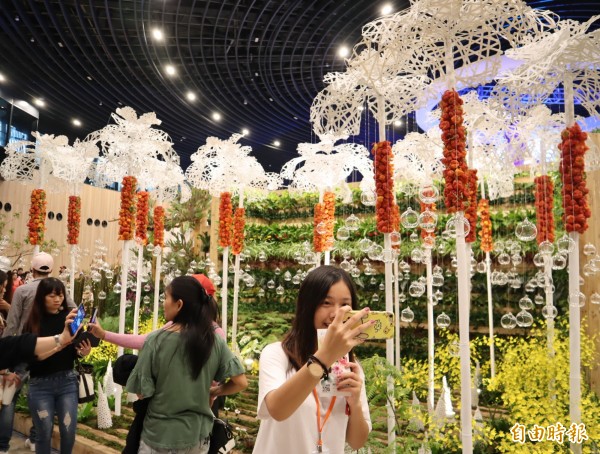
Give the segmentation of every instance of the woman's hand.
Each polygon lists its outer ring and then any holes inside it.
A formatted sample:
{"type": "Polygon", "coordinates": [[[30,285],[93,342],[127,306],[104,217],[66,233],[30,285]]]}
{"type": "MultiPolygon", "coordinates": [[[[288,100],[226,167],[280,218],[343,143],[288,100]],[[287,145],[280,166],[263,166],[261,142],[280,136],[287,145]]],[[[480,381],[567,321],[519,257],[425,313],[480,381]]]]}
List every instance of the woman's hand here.
{"type": "Polygon", "coordinates": [[[90,341],[87,339],[78,344],[78,345],[76,349],[80,357],[84,357],[88,355],[91,351],[92,347],[90,341]]]}
{"type": "Polygon", "coordinates": [[[370,326],[376,322],[371,320],[363,324],[360,323],[362,318],[369,312],[370,308],[365,308],[356,313],[344,323],[344,317],[347,312],[351,310],[351,306],[344,306],[338,310],[333,321],[329,326],[326,334],[315,356],[328,367],[348,353],[353,347],[365,341],[358,336],[370,326]]]}
{"type": "Polygon", "coordinates": [[[349,392],[351,396],[346,396],[346,400],[350,407],[353,408],[360,405],[360,399],[363,381],[359,373],[359,365],[353,362],[349,362],[348,365],[352,371],[343,373],[338,380],[337,387],[338,391],[349,392]]]}
{"type": "MultiPolygon", "coordinates": [[[[68,315],[65,321],[64,330],[59,336],[59,341],[62,347],[66,346],[66,345],[70,344],[75,336],[71,334],[69,326],[75,318],[77,314],[77,308],[74,308],[68,315]]],[[[80,328],[81,330],[81,325],[80,328]]]]}
{"type": "Polygon", "coordinates": [[[88,323],[88,331],[96,337],[103,340],[105,339],[105,331],[100,324],[98,320],[96,320],[96,323],[88,323]]]}

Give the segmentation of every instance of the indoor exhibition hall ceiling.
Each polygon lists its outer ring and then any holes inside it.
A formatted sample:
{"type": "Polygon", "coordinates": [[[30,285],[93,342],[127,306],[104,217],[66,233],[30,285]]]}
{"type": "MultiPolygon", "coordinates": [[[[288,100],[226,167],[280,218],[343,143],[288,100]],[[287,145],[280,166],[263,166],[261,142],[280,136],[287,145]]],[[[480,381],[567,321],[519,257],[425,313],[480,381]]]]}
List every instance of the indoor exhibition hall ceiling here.
{"type": "MultiPolygon", "coordinates": [[[[210,136],[225,138],[244,129],[249,133],[240,142],[253,147],[253,153],[268,171],[279,171],[282,164],[293,157],[298,143],[315,141],[308,118],[313,97],[324,87],[323,77],[327,72],[344,70],[344,60],[337,54],[341,45],[351,47],[360,40],[362,25],[380,16],[383,5],[389,2],[394,13],[409,6],[408,0],[381,1],[365,0],[59,0],[2,0],[0,11],[0,72],[4,77],[0,91],[29,102],[41,98],[46,105],[40,108],[39,130],[44,133],[65,134],[74,140],[105,126],[118,106],[131,106],[139,113],[155,111],[173,141],[184,168],[189,164],[189,157],[210,136]],[[162,41],[154,37],[154,29],[162,31],[162,41]],[[166,65],[172,65],[175,75],[168,75],[166,65]],[[81,127],[73,125],[73,118],[80,119],[81,127]],[[214,112],[221,115],[219,122],[213,118],[214,112]]],[[[552,1],[527,1],[530,6],[553,10],[561,17],[583,21],[600,12],[600,0],[552,1]]],[[[355,140],[364,142],[372,139],[370,132],[355,140]]]]}

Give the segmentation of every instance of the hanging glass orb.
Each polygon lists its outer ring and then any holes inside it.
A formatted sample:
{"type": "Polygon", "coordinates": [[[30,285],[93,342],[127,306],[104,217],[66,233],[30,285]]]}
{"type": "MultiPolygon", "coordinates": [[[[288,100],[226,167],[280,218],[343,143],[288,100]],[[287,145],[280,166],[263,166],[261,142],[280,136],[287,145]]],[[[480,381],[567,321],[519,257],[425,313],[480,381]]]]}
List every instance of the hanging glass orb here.
{"type": "Polygon", "coordinates": [[[526,218],[525,220],[517,224],[515,231],[515,234],[518,239],[522,241],[531,241],[537,237],[537,228],[535,224],[534,224],[526,218]]]}
{"type": "Polygon", "coordinates": [[[401,321],[408,323],[412,322],[414,319],[414,313],[410,308],[409,306],[401,311],[401,321]]]}
{"type": "Polygon", "coordinates": [[[486,272],[487,268],[486,262],[484,261],[479,261],[476,266],[476,270],[477,272],[482,274],[486,272]]]}
{"type": "Polygon", "coordinates": [[[517,322],[516,318],[512,313],[508,313],[508,314],[503,315],[501,319],[501,326],[506,329],[513,329],[517,326],[517,322]]]}
{"type": "Polygon", "coordinates": [[[449,327],[451,322],[451,320],[449,316],[444,312],[443,312],[437,316],[436,320],[436,324],[439,328],[444,329],[449,327]]]}
{"type": "Polygon", "coordinates": [[[411,260],[416,263],[420,263],[424,261],[425,257],[424,251],[419,248],[414,248],[411,252],[411,260]]]}
{"type": "Polygon", "coordinates": [[[526,297],[522,297],[519,301],[519,307],[523,310],[529,310],[533,309],[534,305],[532,301],[529,297],[525,296],[526,297]]]}
{"type": "Polygon", "coordinates": [[[361,272],[359,268],[357,267],[355,267],[350,270],[350,275],[355,278],[358,278],[361,274],[361,272]]]}
{"type": "Polygon", "coordinates": [[[292,278],[292,283],[295,285],[299,285],[301,281],[301,280],[300,276],[296,274],[292,278]]]}
{"type": "Polygon", "coordinates": [[[116,294],[120,294],[121,292],[122,287],[120,283],[116,283],[113,287],[113,292],[116,294]]]}
{"type": "Polygon", "coordinates": [[[542,316],[547,319],[553,319],[557,316],[558,312],[556,307],[554,305],[550,305],[550,306],[547,305],[542,308],[542,316]]]}
{"type": "Polygon", "coordinates": [[[142,302],[145,306],[146,305],[150,304],[150,297],[146,295],[146,296],[143,297],[142,302]]]}
{"type": "MultiPolygon", "coordinates": [[[[554,245],[550,242],[546,240],[540,243],[538,247],[540,254],[545,255],[549,255],[553,254],[554,250],[554,245]]],[[[543,261],[542,264],[543,266],[543,261]]]]}
{"type": "Polygon", "coordinates": [[[409,287],[409,292],[410,296],[415,298],[419,297],[423,295],[426,289],[422,284],[417,281],[412,281],[409,287]]]}
{"type": "Polygon", "coordinates": [[[458,257],[452,257],[451,262],[451,267],[453,268],[457,268],[458,263],[457,258],[458,257]]]}
{"type": "Polygon", "coordinates": [[[596,272],[590,263],[586,263],[583,268],[583,274],[585,277],[589,277],[595,275],[596,273],[596,272]]]}
{"type": "Polygon", "coordinates": [[[350,230],[346,227],[340,227],[337,232],[336,236],[338,240],[343,241],[348,240],[348,239],[350,236],[350,230]]]}
{"type": "Polygon", "coordinates": [[[285,292],[284,286],[280,285],[276,288],[276,294],[280,296],[284,294],[285,292]]]}
{"type": "Polygon", "coordinates": [[[399,246],[401,243],[401,235],[399,232],[395,231],[394,231],[390,233],[390,241],[392,246],[399,246]]]}
{"type": "Polygon", "coordinates": [[[404,303],[406,301],[407,297],[403,292],[399,294],[399,301],[400,303],[404,303]]]}
{"type": "Polygon", "coordinates": [[[510,262],[510,257],[508,253],[502,252],[497,258],[499,264],[502,265],[508,265],[510,262]]]}
{"type": "Polygon", "coordinates": [[[557,244],[557,248],[560,253],[567,254],[573,251],[575,247],[575,242],[566,234],[565,234],[558,239],[556,243],[557,244]]]}
{"type": "Polygon", "coordinates": [[[377,244],[373,243],[370,247],[367,253],[369,259],[375,261],[381,261],[383,257],[383,247],[377,244]]]}
{"type": "Polygon", "coordinates": [[[593,304],[597,305],[600,304],[600,294],[596,293],[598,292],[593,292],[591,296],[590,297],[590,303],[593,304]]]}
{"type": "Polygon", "coordinates": [[[428,236],[424,238],[423,237],[422,246],[426,249],[433,249],[435,246],[436,241],[436,237],[432,236],[428,236]]]}
{"type": "Polygon", "coordinates": [[[274,274],[277,276],[279,276],[281,273],[281,271],[279,267],[276,267],[274,270],[274,274]]]}
{"type": "Polygon", "coordinates": [[[511,256],[511,260],[513,264],[513,266],[517,266],[521,264],[523,259],[522,260],[522,256],[519,254],[514,254],[511,256]]]}
{"type": "Polygon", "coordinates": [[[288,282],[291,281],[292,277],[292,276],[289,270],[287,270],[284,274],[283,279],[288,282]]]}
{"type": "Polygon", "coordinates": [[[179,269],[175,269],[173,274],[174,274],[175,277],[178,277],[182,275],[182,273],[179,269]]]}
{"type": "Polygon", "coordinates": [[[538,294],[534,296],[534,301],[536,305],[541,305],[545,303],[545,300],[543,296],[538,294]]]}
{"type": "Polygon", "coordinates": [[[374,191],[363,191],[361,195],[361,203],[366,206],[374,206],[376,203],[376,195],[374,191]]]}
{"type": "Polygon", "coordinates": [[[267,286],[270,290],[271,289],[275,288],[275,284],[274,279],[273,281],[272,279],[267,282],[267,286]]]}
{"type": "Polygon", "coordinates": [[[544,259],[544,255],[540,252],[539,252],[534,255],[533,260],[534,265],[539,268],[543,267],[545,263],[544,259]]]}
{"type": "Polygon", "coordinates": [[[182,249],[176,252],[176,253],[180,258],[184,258],[186,255],[186,251],[182,249]]]}
{"type": "Polygon", "coordinates": [[[516,317],[517,325],[524,328],[529,327],[533,324],[533,318],[531,314],[525,310],[523,310],[518,313],[516,317]]]}
{"type": "Polygon", "coordinates": [[[557,254],[553,256],[552,261],[552,269],[555,270],[561,270],[565,268],[567,263],[566,257],[562,254],[557,254]]]}
{"type": "Polygon", "coordinates": [[[583,307],[585,304],[586,297],[585,296],[581,291],[577,291],[569,294],[569,305],[573,307],[583,307]]]}
{"type": "Polygon", "coordinates": [[[372,242],[372,241],[366,238],[364,238],[360,240],[358,244],[360,250],[364,253],[368,253],[369,249],[371,248],[372,242]]]}
{"type": "Polygon", "coordinates": [[[590,243],[586,243],[584,246],[583,251],[584,255],[588,256],[592,256],[596,254],[596,248],[594,244],[590,243]]]}
{"type": "Polygon", "coordinates": [[[150,253],[152,253],[154,250],[154,245],[152,243],[148,243],[146,246],[146,251],[150,253]]]}
{"type": "Polygon", "coordinates": [[[101,281],[102,279],[102,278],[101,274],[97,271],[93,271],[91,274],[91,278],[93,282],[97,283],[101,281]]]}
{"type": "Polygon", "coordinates": [[[105,273],[105,275],[106,279],[110,280],[113,279],[114,275],[114,272],[111,270],[107,270],[105,273]]]}
{"type": "Polygon", "coordinates": [[[359,228],[360,221],[358,217],[353,214],[351,214],[345,221],[345,226],[350,232],[355,231],[357,231],[359,228]]]}
{"type": "Polygon", "coordinates": [[[418,242],[419,238],[419,236],[416,232],[412,232],[409,236],[409,240],[414,243],[418,242]]]}
{"type": "Polygon", "coordinates": [[[186,274],[186,275],[190,276],[194,274],[195,272],[191,267],[187,269],[186,274]]]}
{"type": "Polygon", "coordinates": [[[379,300],[379,295],[376,293],[374,293],[371,299],[372,302],[378,302],[379,300]]]}
{"type": "Polygon", "coordinates": [[[409,229],[413,229],[418,226],[419,220],[419,216],[417,212],[410,207],[405,211],[401,214],[401,223],[404,228],[409,229]]]}
{"type": "Polygon", "coordinates": [[[374,277],[372,277],[369,282],[370,282],[371,285],[377,285],[377,279],[374,277]]]}
{"type": "Polygon", "coordinates": [[[465,237],[469,234],[470,230],[470,224],[468,220],[462,215],[458,214],[453,214],[448,220],[446,224],[446,230],[451,238],[457,238],[457,230],[460,225],[461,221],[463,225],[463,237],[465,237]]]}
{"type": "Polygon", "coordinates": [[[247,287],[251,287],[250,288],[254,286],[256,282],[254,277],[250,275],[248,275],[246,279],[244,281],[247,287]]]}
{"type": "Polygon", "coordinates": [[[127,299],[125,304],[126,308],[131,308],[133,304],[131,300],[127,299]]]}
{"type": "Polygon", "coordinates": [[[348,261],[344,259],[340,264],[340,268],[341,268],[345,271],[346,271],[350,270],[351,266],[351,265],[348,261]]]}
{"type": "MultiPolygon", "coordinates": [[[[264,251],[260,251],[258,255],[258,257],[259,261],[264,263],[265,262],[267,261],[267,255],[264,251]]],[[[300,254],[298,251],[296,254],[300,254]]],[[[294,258],[296,258],[295,255],[294,258]]]]}
{"type": "Polygon", "coordinates": [[[436,304],[443,299],[443,294],[440,290],[436,290],[433,295],[436,301],[436,304]]]}
{"type": "Polygon", "coordinates": [[[101,290],[98,294],[98,299],[101,301],[105,300],[107,296],[106,292],[102,291],[101,290]]]}
{"type": "Polygon", "coordinates": [[[259,289],[258,293],[258,297],[263,298],[265,297],[265,290],[261,288],[262,289],[259,289]]]}
{"type": "Polygon", "coordinates": [[[147,284],[143,286],[143,291],[145,292],[149,292],[151,290],[151,286],[148,284],[147,284]]]}
{"type": "Polygon", "coordinates": [[[435,212],[428,210],[424,210],[419,216],[418,220],[419,224],[418,224],[420,228],[427,232],[432,233],[435,229],[437,224],[438,216],[435,212]]]}
{"type": "Polygon", "coordinates": [[[385,290],[385,285],[383,282],[379,284],[379,290],[381,291],[385,290]]]}
{"type": "Polygon", "coordinates": [[[418,193],[418,197],[421,202],[425,204],[431,204],[437,201],[439,195],[439,191],[436,186],[431,185],[426,186],[419,187],[418,193]]]}

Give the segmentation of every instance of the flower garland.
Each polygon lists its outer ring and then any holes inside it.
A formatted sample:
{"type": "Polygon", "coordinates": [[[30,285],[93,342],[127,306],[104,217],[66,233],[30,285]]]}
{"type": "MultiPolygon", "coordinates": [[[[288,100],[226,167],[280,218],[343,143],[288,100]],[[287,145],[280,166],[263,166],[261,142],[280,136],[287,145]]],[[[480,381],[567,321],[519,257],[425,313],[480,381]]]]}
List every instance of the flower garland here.
{"type": "Polygon", "coordinates": [[[329,250],[333,247],[334,239],[335,210],[335,194],[332,192],[325,192],[323,198],[324,211],[326,231],[322,236],[323,246],[325,251],[329,250]]]}
{"type": "Polygon", "coordinates": [[[133,239],[135,231],[135,213],[136,209],[135,200],[135,194],[137,183],[136,177],[130,176],[125,176],[122,181],[121,200],[119,222],[119,234],[118,239],[127,241],[133,239]]]}
{"type": "Polygon", "coordinates": [[[162,248],[164,245],[164,229],[165,209],[161,206],[154,206],[154,240],[153,242],[154,246],[159,246],[162,248]]]}
{"type": "Polygon", "coordinates": [[[444,166],[443,174],[445,183],[444,194],[447,213],[452,213],[465,210],[465,201],[468,200],[467,182],[466,143],[466,130],[463,124],[463,101],[455,90],[447,90],[443,95],[440,105],[441,111],[440,128],[442,132],[442,139],[444,146],[442,162],[444,166]]]}
{"type": "Polygon", "coordinates": [[[325,207],[324,203],[317,203],[314,207],[313,230],[313,248],[315,252],[325,252],[324,239],[324,234],[320,233],[319,230],[323,229],[323,224],[324,226],[327,220],[325,207]]]}
{"type": "Polygon", "coordinates": [[[465,217],[468,221],[470,226],[469,234],[465,238],[466,243],[473,243],[477,237],[476,231],[477,219],[477,170],[472,169],[468,169],[467,174],[468,182],[467,187],[469,204],[465,212],[465,217]]]}
{"type": "Polygon", "coordinates": [[[239,207],[235,210],[233,221],[232,253],[235,255],[239,255],[242,251],[244,246],[244,238],[245,216],[245,208],[239,207]]]}
{"type": "Polygon", "coordinates": [[[562,191],[564,212],[563,221],[567,232],[575,232],[584,233],[588,227],[587,219],[591,218],[591,211],[588,204],[587,197],[589,191],[586,185],[584,169],[585,165],[585,153],[588,149],[585,143],[587,138],[587,134],[581,130],[578,124],[574,125],[565,129],[561,135],[562,141],[558,147],[561,152],[561,160],[559,168],[563,185],[562,191]]]}
{"type": "Polygon", "coordinates": [[[492,252],[493,248],[492,231],[492,224],[490,216],[490,207],[488,199],[480,199],[478,206],[478,210],[480,218],[481,229],[479,235],[481,240],[480,247],[483,252],[492,252]]]}
{"type": "Polygon", "coordinates": [[[535,189],[536,222],[537,232],[537,244],[547,241],[553,243],[555,239],[553,210],[554,186],[551,178],[547,175],[539,176],[534,179],[535,189]]]}
{"type": "Polygon", "coordinates": [[[145,191],[142,191],[137,194],[136,226],[136,239],[140,241],[142,245],[147,245],[148,212],[149,214],[149,193],[145,191]]]}
{"type": "MultiPolygon", "coordinates": [[[[434,243],[436,237],[435,230],[429,231],[426,230],[421,227],[421,237],[424,243],[428,244],[432,244],[432,239],[434,243]]],[[[426,211],[435,212],[436,210],[436,203],[426,203],[420,202],[421,213],[426,211]]]]}
{"type": "Polygon", "coordinates": [[[30,245],[38,245],[43,242],[45,227],[46,207],[47,203],[45,190],[41,189],[34,189],[31,193],[28,227],[28,237],[30,245]]]}
{"type": "Polygon", "coordinates": [[[220,193],[219,216],[219,245],[224,248],[231,246],[232,236],[233,208],[231,198],[232,198],[231,193],[227,192],[220,193]]]}
{"type": "Polygon", "coordinates": [[[374,144],[372,150],[374,157],[374,172],[376,191],[376,210],[377,228],[380,233],[390,233],[394,231],[394,214],[395,209],[394,192],[394,185],[393,154],[390,141],[383,141],[374,144]]]}
{"type": "Polygon", "coordinates": [[[68,211],[67,225],[68,231],[67,240],[68,244],[73,245],[78,245],[78,240],[80,227],[81,213],[81,198],[78,196],[69,196],[68,211]]]}

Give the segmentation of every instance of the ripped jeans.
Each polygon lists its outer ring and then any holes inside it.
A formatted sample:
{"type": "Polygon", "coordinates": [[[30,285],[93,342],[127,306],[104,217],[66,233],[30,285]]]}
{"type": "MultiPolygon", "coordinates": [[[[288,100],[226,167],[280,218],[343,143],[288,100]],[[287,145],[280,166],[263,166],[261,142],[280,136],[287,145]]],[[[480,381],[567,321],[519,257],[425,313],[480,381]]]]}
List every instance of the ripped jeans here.
{"type": "Polygon", "coordinates": [[[60,435],[60,453],[68,454],[72,452],[75,441],[78,403],[78,385],[77,376],[74,371],[63,371],[43,377],[30,378],[28,401],[31,414],[36,431],[36,438],[35,442],[36,454],[50,454],[54,417],[57,415],[60,435]]]}

